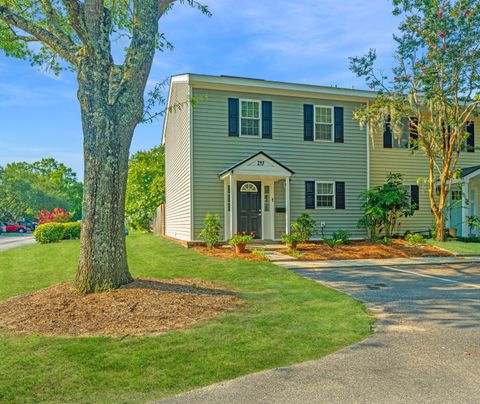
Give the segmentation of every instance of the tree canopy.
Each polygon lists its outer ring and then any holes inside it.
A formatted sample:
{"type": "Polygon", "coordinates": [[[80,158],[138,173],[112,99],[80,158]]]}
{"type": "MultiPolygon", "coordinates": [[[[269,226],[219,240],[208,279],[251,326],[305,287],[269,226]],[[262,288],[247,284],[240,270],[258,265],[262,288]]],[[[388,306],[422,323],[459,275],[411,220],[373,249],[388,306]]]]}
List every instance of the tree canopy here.
{"type": "Polygon", "coordinates": [[[7,164],[5,167],[0,167],[0,220],[11,221],[17,221],[23,219],[32,219],[37,216],[41,210],[51,210],[59,207],[67,209],[73,213],[73,219],[77,220],[81,218],[83,184],[78,181],[74,171],[50,157],[33,163],[21,162],[7,164]]]}
{"type": "Polygon", "coordinates": [[[362,122],[370,122],[375,129],[382,130],[385,122],[394,128],[402,125],[402,120],[409,120],[410,130],[413,135],[410,140],[411,151],[421,150],[429,161],[428,177],[430,205],[436,222],[438,239],[444,239],[444,220],[447,196],[458,174],[460,153],[467,148],[466,142],[469,135],[467,127],[477,114],[480,101],[480,0],[393,0],[394,14],[402,16],[403,20],[399,27],[399,34],[394,36],[397,46],[395,56],[396,63],[390,76],[375,69],[377,54],[373,49],[365,56],[351,58],[351,69],[358,75],[364,78],[370,87],[378,92],[378,98],[365,107],[358,108],[354,115],[362,122]]]}
{"type": "Polygon", "coordinates": [[[165,190],[164,165],[164,150],[163,146],[158,146],[148,151],[140,151],[136,153],[131,157],[129,162],[126,205],[126,213],[127,223],[134,229],[148,230],[152,223],[157,207],[164,202],[165,190]]]}

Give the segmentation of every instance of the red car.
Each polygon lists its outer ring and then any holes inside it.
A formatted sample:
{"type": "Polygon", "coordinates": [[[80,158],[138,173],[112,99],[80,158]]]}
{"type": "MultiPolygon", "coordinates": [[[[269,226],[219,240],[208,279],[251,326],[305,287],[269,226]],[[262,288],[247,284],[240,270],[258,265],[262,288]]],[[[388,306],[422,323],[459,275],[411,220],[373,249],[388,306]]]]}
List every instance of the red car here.
{"type": "Polygon", "coordinates": [[[11,232],[26,233],[27,231],[27,227],[24,225],[15,224],[11,223],[6,223],[6,232],[11,232]]]}

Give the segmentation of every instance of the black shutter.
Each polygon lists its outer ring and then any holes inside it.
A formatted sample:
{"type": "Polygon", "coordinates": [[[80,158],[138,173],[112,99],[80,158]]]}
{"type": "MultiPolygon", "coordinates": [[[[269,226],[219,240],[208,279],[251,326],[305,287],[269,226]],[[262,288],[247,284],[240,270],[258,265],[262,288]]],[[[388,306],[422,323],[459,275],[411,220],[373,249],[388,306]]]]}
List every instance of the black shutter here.
{"type": "Polygon", "coordinates": [[[304,107],[304,140],[307,141],[313,141],[314,139],[314,106],[312,105],[305,104],[304,107]]]}
{"type": "Polygon", "coordinates": [[[228,131],[229,136],[239,136],[239,99],[233,98],[229,98],[228,101],[228,119],[229,133],[228,131]]]}
{"type": "Polygon", "coordinates": [[[410,140],[409,147],[414,149],[418,149],[418,141],[417,143],[418,137],[418,128],[417,130],[418,119],[416,118],[410,118],[409,122],[409,126],[410,140]]]}
{"type": "Polygon", "coordinates": [[[469,134],[469,136],[467,139],[467,152],[474,152],[475,150],[475,139],[474,126],[474,122],[469,122],[466,128],[466,130],[469,134]]]}
{"type": "Polygon", "coordinates": [[[414,204],[415,204],[415,210],[419,210],[419,186],[417,185],[411,185],[411,203],[414,204]]]}
{"type": "Polygon", "coordinates": [[[384,148],[392,148],[392,139],[391,122],[391,118],[392,117],[388,116],[385,121],[383,139],[383,144],[384,148]]]}
{"type": "Polygon", "coordinates": [[[344,141],[344,108],[342,107],[334,107],[334,139],[335,143],[343,143],[344,141]]]}
{"type": "Polygon", "coordinates": [[[313,181],[305,181],[305,209],[315,209],[315,182],[313,181]]]}
{"type": "Polygon", "coordinates": [[[345,209],[345,182],[335,182],[335,195],[336,199],[335,208],[338,209],[345,209]]]}
{"type": "Polygon", "coordinates": [[[271,139],[272,137],[272,102],[270,101],[262,101],[262,138],[266,138],[271,139]]]}

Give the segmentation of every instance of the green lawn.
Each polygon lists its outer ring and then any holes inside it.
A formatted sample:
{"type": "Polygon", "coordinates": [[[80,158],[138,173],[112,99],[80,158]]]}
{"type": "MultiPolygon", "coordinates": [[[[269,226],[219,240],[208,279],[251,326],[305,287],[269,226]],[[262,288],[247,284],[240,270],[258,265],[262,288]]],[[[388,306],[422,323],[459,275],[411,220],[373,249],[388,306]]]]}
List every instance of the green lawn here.
{"type": "MultiPolygon", "coordinates": [[[[146,402],[264,369],[287,365],[321,357],[331,352],[366,338],[371,332],[372,319],[361,304],[340,293],[299,277],[293,273],[272,264],[234,260],[221,260],[202,256],[168,241],[160,240],[145,234],[133,234],[128,237],[128,252],[132,274],[159,278],[192,277],[215,281],[237,291],[247,304],[240,309],[189,329],[167,333],[161,336],[123,339],[105,338],[55,338],[36,335],[25,337],[0,337],[0,402],[146,402]]],[[[78,241],[67,241],[51,245],[36,245],[0,252],[0,300],[73,278],[78,254],[78,241]]]]}
{"type": "Polygon", "coordinates": [[[454,253],[461,254],[480,254],[480,243],[469,242],[471,243],[456,241],[449,241],[441,242],[430,239],[431,240],[427,240],[428,244],[436,246],[450,251],[454,253]]]}

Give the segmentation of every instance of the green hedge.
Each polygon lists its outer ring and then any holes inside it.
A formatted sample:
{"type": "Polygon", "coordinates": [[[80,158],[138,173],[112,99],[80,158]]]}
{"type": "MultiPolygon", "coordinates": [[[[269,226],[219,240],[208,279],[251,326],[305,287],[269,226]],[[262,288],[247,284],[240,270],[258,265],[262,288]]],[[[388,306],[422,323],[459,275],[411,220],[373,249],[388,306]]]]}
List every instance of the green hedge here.
{"type": "Polygon", "coordinates": [[[51,222],[40,225],[36,228],[34,232],[34,236],[36,241],[42,244],[52,243],[57,242],[61,240],[72,239],[76,239],[80,238],[80,233],[81,225],[79,222],[59,223],[55,222],[51,222]]]}
{"type": "Polygon", "coordinates": [[[80,238],[81,224],[80,222],[70,222],[68,223],[63,223],[64,227],[64,234],[63,239],[78,239],[80,238]]]}

